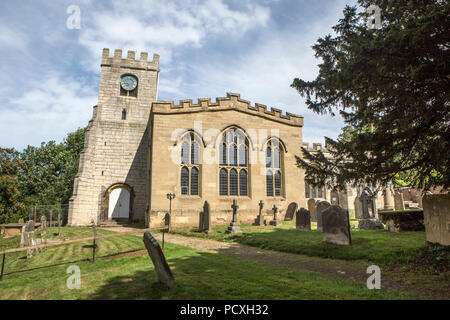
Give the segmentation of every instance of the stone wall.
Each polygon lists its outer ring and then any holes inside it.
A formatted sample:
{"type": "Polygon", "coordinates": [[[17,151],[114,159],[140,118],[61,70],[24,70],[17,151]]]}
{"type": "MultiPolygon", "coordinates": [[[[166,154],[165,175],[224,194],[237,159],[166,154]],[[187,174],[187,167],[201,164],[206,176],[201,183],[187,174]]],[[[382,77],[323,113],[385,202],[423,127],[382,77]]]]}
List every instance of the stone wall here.
{"type": "Polygon", "coordinates": [[[94,114],[86,133],[84,149],[80,155],[79,170],[74,182],[74,192],[69,204],[69,225],[88,225],[93,218],[97,223],[104,214],[107,206],[105,194],[109,187],[115,184],[126,184],[133,190],[135,197],[131,214],[133,219],[144,218],[147,200],[148,188],[146,176],[147,168],[148,137],[147,128],[152,102],[156,100],[158,74],[159,56],[155,54],[152,61],[148,61],[148,54],[144,52],[140,54],[140,59],[136,61],[134,52],[129,51],[126,58],[122,58],[122,50],[115,50],[113,58],[109,56],[109,49],[104,49],[102,58],[98,105],[94,110],[94,114]],[[137,97],[120,96],[120,79],[125,74],[131,74],[138,78],[138,93],[137,97]],[[126,119],[122,121],[122,113],[125,109],[126,119]]]}
{"type": "Polygon", "coordinates": [[[160,226],[164,213],[168,211],[169,203],[166,194],[171,192],[177,195],[172,202],[173,224],[197,225],[201,209],[205,200],[210,203],[212,224],[224,224],[231,222],[232,212],[231,206],[233,198],[237,200],[239,207],[239,220],[252,223],[258,213],[258,201],[264,200],[264,213],[270,216],[274,203],[279,207],[280,219],[284,216],[286,210],[290,202],[304,203],[304,172],[296,166],[295,155],[301,155],[303,118],[292,114],[284,115],[277,109],[267,110],[265,106],[259,105],[252,107],[248,101],[240,99],[239,95],[229,93],[226,98],[218,98],[215,103],[207,99],[199,99],[198,103],[193,105],[191,100],[183,100],[177,107],[171,102],[157,101],[152,106],[152,124],[148,127],[152,129],[151,166],[150,226],[160,226]],[[209,163],[203,162],[200,167],[199,196],[182,196],[180,190],[180,177],[181,165],[172,161],[172,154],[180,142],[175,132],[185,132],[191,129],[201,136],[204,142],[202,152],[210,154],[213,160],[216,156],[220,139],[217,138],[223,130],[231,127],[240,128],[249,135],[250,145],[249,155],[253,160],[249,165],[248,196],[219,196],[219,167],[218,162],[209,163]],[[267,197],[264,155],[266,142],[271,134],[276,134],[287,152],[283,152],[282,197],[267,197]]]}

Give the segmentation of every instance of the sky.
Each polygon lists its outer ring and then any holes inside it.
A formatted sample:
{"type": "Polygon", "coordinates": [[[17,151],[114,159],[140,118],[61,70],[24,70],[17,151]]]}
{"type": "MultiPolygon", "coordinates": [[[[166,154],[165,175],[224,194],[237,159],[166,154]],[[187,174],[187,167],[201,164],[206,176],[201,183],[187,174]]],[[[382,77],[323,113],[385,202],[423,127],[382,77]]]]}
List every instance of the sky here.
{"type": "Polygon", "coordinates": [[[243,99],[304,116],[303,142],[324,142],[324,136],[336,138],[344,124],[340,116],[318,115],[308,109],[303,98],[290,85],[295,77],[311,81],[317,76],[319,63],[311,47],[318,39],[332,32],[331,27],[337,23],[346,4],[356,4],[350,0],[171,0],[125,1],[63,0],[57,1],[21,0],[16,2],[0,1],[0,126],[0,147],[13,147],[20,151],[28,145],[39,146],[42,141],[61,141],[70,132],[87,125],[92,116],[92,107],[97,104],[102,48],[122,49],[125,58],[126,51],[147,52],[151,58],[154,52],[160,54],[160,71],[158,91],[158,100],[175,100],[188,99],[225,97],[227,92],[239,93],[243,99]],[[78,29],[69,28],[73,23],[73,6],[80,8],[80,24],[78,29]]]}

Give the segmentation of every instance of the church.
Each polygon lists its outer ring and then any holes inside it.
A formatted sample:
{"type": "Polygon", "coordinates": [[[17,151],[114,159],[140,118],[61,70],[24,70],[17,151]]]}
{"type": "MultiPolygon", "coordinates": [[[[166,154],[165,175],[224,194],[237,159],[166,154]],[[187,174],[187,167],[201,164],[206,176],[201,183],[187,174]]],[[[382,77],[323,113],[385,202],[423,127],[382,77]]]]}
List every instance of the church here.
{"type": "MultiPolygon", "coordinates": [[[[134,51],[128,51],[126,59],[122,55],[122,50],[115,50],[112,57],[108,49],[103,49],[98,104],[93,109],[93,115],[87,127],[84,148],[80,155],[78,172],[75,178],[73,192],[69,205],[69,224],[75,226],[89,225],[93,222],[98,225],[119,222],[132,222],[144,219],[147,227],[160,227],[170,206],[172,226],[196,226],[205,201],[210,204],[212,224],[225,224],[230,222],[232,215],[232,203],[235,199],[239,207],[239,220],[252,223],[259,211],[258,203],[262,200],[264,204],[263,213],[270,217],[275,204],[282,219],[289,204],[293,202],[306,208],[306,200],[312,196],[308,186],[305,190],[304,171],[297,167],[295,156],[301,156],[303,117],[288,113],[256,103],[252,104],[235,93],[229,93],[216,99],[200,98],[195,102],[191,100],[181,100],[178,105],[171,101],[157,101],[159,66],[159,55],[155,54],[150,61],[147,53],[142,52],[137,60],[134,51]],[[170,201],[167,194],[175,194],[174,198],[170,201]]],[[[343,207],[352,211],[351,201],[342,201],[343,207]]],[[[318,192],[323,199],[327,199],[326,192],[318,192]]]]}

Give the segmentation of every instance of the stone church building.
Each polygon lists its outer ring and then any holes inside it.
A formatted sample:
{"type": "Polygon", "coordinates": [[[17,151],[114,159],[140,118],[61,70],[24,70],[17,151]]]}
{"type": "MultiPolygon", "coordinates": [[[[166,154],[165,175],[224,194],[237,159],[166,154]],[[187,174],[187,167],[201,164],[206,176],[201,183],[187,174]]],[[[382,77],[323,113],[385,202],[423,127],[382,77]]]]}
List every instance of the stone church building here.
{"type": "Polygon", "coordinates": [[[171,208],[173,225],[197,225],[205,199],[210,203],[212,224],[225,224],[231,220],[232,202],[235,198],[239,207],[239,220],[252,223],[258,213],[258,202],[264,200],[264,213],[270,218],[272,205],[277,205],[282,218],[291,201],[305,207],[309,192],[305,189],[304,172],[296,166],[295,155],[301,155],[303,117],[289,113],[285,115],[279,110],[255,103],[254,105],[234,93],[227,93],[226,97],[214,99],[202,98],[195,103],[191,100],[183,100],[177,105],[172,101],[157,101],[159,57],[156,53],[150,62],[147,53],[142,52],[138,60],[133,51],[129,51],[126,58],[122,58],[122,50],[115,50],[112,57],[108,49],[103,49],[98,102],[86,132],[84,150],[80,153],[79,170],[75,178],[73,193],[69,205],[69,225],[102,224],[111,221],[133,221],[145,219],[147,226],[158,227],[162,225],[165,213],[171,208]],[[168,193],[176,194],[170,204],[168,193]]]}

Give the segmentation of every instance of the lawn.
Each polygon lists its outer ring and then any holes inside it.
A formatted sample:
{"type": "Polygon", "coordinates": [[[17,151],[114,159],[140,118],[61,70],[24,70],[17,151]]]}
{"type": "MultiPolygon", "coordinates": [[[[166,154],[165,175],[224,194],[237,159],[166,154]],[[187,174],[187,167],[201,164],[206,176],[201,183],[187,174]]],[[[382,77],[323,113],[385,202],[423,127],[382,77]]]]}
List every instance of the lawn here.
{"type": "Polygon", "coordinates": [[[194,237],[205,238],[221,241],[239,243],[266,249],[326,258],[349,260],[365,260],[380,264],[408,262],[417,250],[425,246],[426,237],[424,232],[411,232],[395,233],[382,230],[365,230],[351,229],[352,246],[341,246],[323,242],[323,234],[315,230],[308,232],[302,232],[295,230],[295,221],[283,221],[283,225],[279,227],[268,226],[264,227],[257,227],[245,224],[241,225],[243,233],[231,235],[224,233],[228,226],[215,226],[210,234],[200,233],[197,228],[174,228],[173,233],[194,237]]]}
{"type": "MultiPolygon", "coordinates": [[[[254,262],[227,257],[218,254],[201,252],[185,247],[166,243],[164,252],[178,285],[173,289],[168,289],[158,283],[152,262],[147,254],[117,258],[101,258],[96,260],[95,264],[86,259],[89,255],[79,244],[71,244],[49,249],[30,259],[29,263],[21,263],[20,268],[22,272],[7,272],[0,284],[0,299],[411,299],[422,298],[404,292],[386,289],[376,290],[368,290],[364,283],[356,282],[314,272],[262,265],[254,262]],[[66,272],[68,265],[78,265],[81,270],[81,289],[69,290],[65,284],[69,276],[66,272]]],[[[106,254],[112,251],[121,251],[116,248],[126,242],[121,250],[126,250],[144,248],[141,237],[126,236],[122,237],[104,239],[101,244],[100,254],[106,254]]]]}

